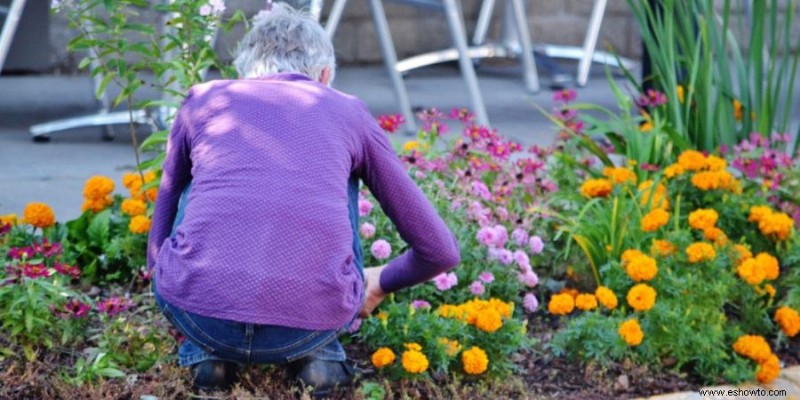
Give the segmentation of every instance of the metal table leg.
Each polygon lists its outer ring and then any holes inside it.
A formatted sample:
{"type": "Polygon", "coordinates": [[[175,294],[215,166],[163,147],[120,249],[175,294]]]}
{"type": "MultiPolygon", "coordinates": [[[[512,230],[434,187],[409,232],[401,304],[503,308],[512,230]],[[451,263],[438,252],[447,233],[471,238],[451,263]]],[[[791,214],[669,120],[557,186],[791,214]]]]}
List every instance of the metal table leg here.
{"type": "Polygon", "coordinates": [[[5,61],[18,25],[23,12],[26,0],[12,0],[2,30],[0,33],[0,72],[2,72],[3,66],[5,61]]]}
{"type": "Polygon", "coordinates": [[[464,79],[471,97],[473,109],[476,115],[477,123],[484,125],[489,125],[488,115],[485,108],[473,64],[468,54],[468,49],[466,39],[466,32],[464,28],[461,12],[456,0],[444,0],[445,8],[445,12],[454,42],[459,55],[459,63],[462,75],[464,79]]]}
{"type": "Polygon", "coordinates": [[[578,68],[578,73],[577,82],[579,86],[585,86],[588,80],[591,64],[605,11],[607,0],[595,0],[594,5],[586,35],[583,50],[584,53],[580,60],[578,68]]]}

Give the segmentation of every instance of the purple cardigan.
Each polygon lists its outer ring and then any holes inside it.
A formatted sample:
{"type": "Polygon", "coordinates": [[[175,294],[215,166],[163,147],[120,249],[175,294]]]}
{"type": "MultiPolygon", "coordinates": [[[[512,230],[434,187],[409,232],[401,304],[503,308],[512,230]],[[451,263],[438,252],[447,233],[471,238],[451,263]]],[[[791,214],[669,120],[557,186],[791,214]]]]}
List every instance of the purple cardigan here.
{"type": "Polygon", "coordinates": [[[259,79],[212,81],[192,88],[178,113],[170,135],[148,243],[148,266],[156,268],[156,283],[163,298],[175,306],[199,315],[236,321],[316,330],[341,329],[362,307],[363,283],[354,263],[353,234],[348,215],[348,179],[354,172],[364,181],[411,249],[390,261],[379,282],[384,291],[392,292],[427,280],[459,264],[459,247],[456,239],[419,188],[412,182],[386,137],[361,100],[332,89],[299,74],[278,74],[259,79]],[[190,179],[193,185],[184,218],[173,239],[168,237],[175,218],[181,192],[190,179]]]}

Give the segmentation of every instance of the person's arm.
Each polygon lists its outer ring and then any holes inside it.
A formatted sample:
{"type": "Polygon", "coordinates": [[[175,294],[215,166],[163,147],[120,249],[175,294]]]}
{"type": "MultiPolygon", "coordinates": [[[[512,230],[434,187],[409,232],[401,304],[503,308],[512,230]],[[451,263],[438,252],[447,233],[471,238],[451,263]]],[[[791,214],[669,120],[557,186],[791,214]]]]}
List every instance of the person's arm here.
{"type": "Polygon", "coordinates": [[[424,194],[408,174],[386,136],[375,122],[370,119],[372,123],[364,138],[363,158],[361,162],[361,177],[379,203],[385,213],[395,225],[402,239],[410,245],[411,249],[391,260],[380,274],[379,281],[382,292],[389,293],[427,281],[439,274],[455,267],[460,261],[460,250],[457,240],[424,194]]]}
{"type": "Polygon", "coordinates": [[[148,239],[147,260],[147,268],[153,268],[158,253],[164,241],[168,237],[177,212],[178,203],[183,190],[191,179],[191,166],[189,136],[189,126],[191,119],[187,117],[188,110],[187,103],[191,95],[190,91],[174,121],[167,144],[165,160],[163,166],[162,174],[148,239]]]}

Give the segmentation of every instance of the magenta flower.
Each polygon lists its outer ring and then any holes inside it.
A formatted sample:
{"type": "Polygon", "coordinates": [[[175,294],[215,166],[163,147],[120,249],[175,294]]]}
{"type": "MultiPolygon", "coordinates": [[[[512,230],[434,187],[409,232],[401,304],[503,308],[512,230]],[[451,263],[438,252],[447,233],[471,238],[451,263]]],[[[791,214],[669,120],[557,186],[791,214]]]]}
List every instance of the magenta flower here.
{"type": "Polygon", "coordinates": [[[531,293],[526,293],[524,297],[523,298],[523,305],[526,311],[530,312],[531,313],[535,312],[538,308],[539,307],[539,303],[536,297],[536,296],[531,293]]]}
{"type": "Polygon", "coordinates": [[[438,275],[433,278],[434,283],[438,290],[443,291],[448,290],[457,285],[458,279],[455,273],[449,272],[451,273],[442,273],[438,275]]]}
{"type": "Polygon", "coordinates": [[[463,123],[468,123],[474,120],[475,116],[474,113],[469,112],[469,110],[465,108],[453,108],[450,114],[450,118],[454,120],[459,120],[463,123]]]}
{"type": "Polygon", "coordinates": [[[487,271],[483,271],[479,276],[479,280],[485,283],[490,283],[494,281],[495,279],[494,275],[491,272],[487,271]]]}
{"type": "Polygon", "coordinates": [[[572,101],[576,99],[577,95],[576,91],[572,89],[563,89],[554,92],[553,97],[553,101],[558,102],[562,102],[566,103],[572,101]]]}
{"type": "Polygon", "coordinates": [[[504,207],[498,207],[495,211],[495,213],[500,221],[504,221],[508,219],[509,214],[507,209],[504,207]]]}
{"type": "Polygon", "coordinates": [[[59,318],[64,319],[80,318],[88,315],[91,308],[92,307],[88,304],[75,299],[71,299],[65,302],[64,302],[57,306],[53,305],[50,306],[51,311],[59,318]]]}
{"type": "Polygon", "coordinates": [[[10,232],[12,226],[10,223],[6,223],[4,224],[0,223],[0,235],[4,235],[10,232]]]}
{"type": "Polygon", "coordinates": [[[23,259],[31,258],[34,254],[33,248],[27,247],[20,247],[22,248],[15,247],[11,247],[7,253],[7,255],[9,258],[18,260],[23,259]]]}
{"type": "Polygon", "coordinates": [[[392,133],[396,132],[403,123],[405,123],[404,117],[400,114],[386,114],[378,117],[377,121],[379,125],[382,129],[388,133],[392,133]]]}
{"type": "Polygon", "coordinates": [[[533,236],[529,239],[529,245],[531,250],[533,254],[539,254],[543,251],[544,245],[542,238],[537,235],[533,236]]]}
{"type": "Polygon", "coordinates": [[[376,229],[374,225],[365,222],[360,226],[359,231],[361,235],[365,238],[370,238],[374,236],[376,231],[376,229]]]}
{"type": "Polygon", "coordinates": [[[125,311],[131,308],[135,305],[131,299],[115,296],[100,301],[96,303],[96,309],[100,312],[107,314],[109,316],[113,316],[125,311]]]}
{"type": "Polygon", "coordinates": [[[652,89],[648,89],[647,93],[640,96],[636,103],[641,107],[656,107],[667,103],[667,99],[664,93],[656,91],[652,89]]]}
{"type": "Polygon", "coordinates": [[[22,268],[23,275],[27,277],[32,279],[36,279],[42,277],[49,277],[51,273],[45,265],[41,264],[30,264],[26,263],[22,268]]]}
{"type": "Polygon", "coordinates": [[[501,249],[498,255],[498,260],[504,265],[508,265],[512,263],[513,261],[513,255],[510,250],[505,249],[501,249]]]}
{"type": "Polygon", "coordinates": [[[479,196],[484,200],[491,200],[491,193],[488,188],[483,182],[477,181],[472,181],[472,189],[473,193],[479,196]]]}
{"type": "Polygon", "coordinates": [[[372,203],[369,201],[365,199],[360,199],[358,202],[359,216],[362,217],[368,216],[373,207],[372,203]]]}
{"type": "Polygon", "coordinates": [[[480,281],[474,281],[470,286],[470,290],[473,295],[479,296],[485,293],[485,289],[483,285],[480,281]]]}
{"type": "Polygon", "coordinates": [[[66,276],[71,276],[72,278],[76,278],[80,277],[80,271],[77,266],[71,266],[65,263],[55,262],[52,267],[59,273],[66,276]]]}
{"type": "Polygon", "coordinates": [[[430,308],[431,304],[428,302],[424,300],[415,300],[410,304],[412,305],[414,309],[425,308],[430,308]]]}
{"type": "Polygon", "coordinates": [[[391,250],[392,252],[391,246],[387,241],[383,239],[379,239],[374,242],[371,247],[371,252],[373,256],[377,259],[382,260],[388,258],[391,254],[391,250]]]}
{"type": "Polygon", "coordinates": [[[41,243],[33,243],[32,247],[31,247],[34,253],[39,254],[45,257],[51,257],[57,255],[63,254],[63,249],[61,244],[57,242],[53,243],[49,242],[45,237],[41,243]]]}
{"type": "Polygon", "coordinates": [[[515,228],[512,232],[511,238],[514,243],[518,246],[522,246],[527,243],[529,236],[527,232],[524,229],[520,228],[515,228]]]}
{"type": "Polygon", "coordinates": [[[488,226],[482,228],[477,232],[476,237],[480,244],[491,247],[494,246],[497,240],[497,234],[493,228],[488,226]]]}
{"type": "Polygon", "coordinates": [[[531,270],[526,271],[526,272],[518,274],[518,280],[525,285],[532,288],[538,285],[539,281],[538,275],[531,270]]]}

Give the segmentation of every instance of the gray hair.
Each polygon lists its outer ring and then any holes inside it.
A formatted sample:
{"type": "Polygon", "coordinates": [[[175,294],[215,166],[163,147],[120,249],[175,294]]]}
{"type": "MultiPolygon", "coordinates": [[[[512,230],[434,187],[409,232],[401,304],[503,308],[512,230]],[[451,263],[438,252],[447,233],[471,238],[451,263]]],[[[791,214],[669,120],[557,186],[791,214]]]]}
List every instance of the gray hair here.
{"type": "Polygon", "coordinates": [[[252,78],[282,72],[291,72],[304,74],[315,80],[320,80],[323,69],[330,68],[331,74],[330,81],[333,81],[336,65],[333,45],[330,38],[321,25],[308,14],[297,10],[283,3],[273,3],[272,10],[256,17],[252,28],[241,41],[234,62],[235,67],[242,78],[252,78]]]}

